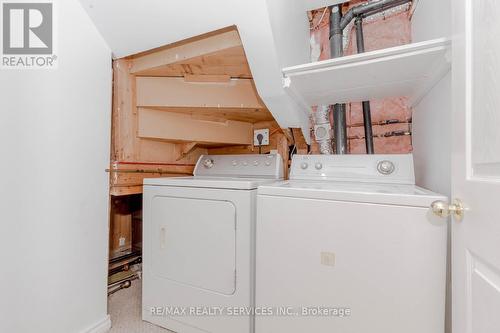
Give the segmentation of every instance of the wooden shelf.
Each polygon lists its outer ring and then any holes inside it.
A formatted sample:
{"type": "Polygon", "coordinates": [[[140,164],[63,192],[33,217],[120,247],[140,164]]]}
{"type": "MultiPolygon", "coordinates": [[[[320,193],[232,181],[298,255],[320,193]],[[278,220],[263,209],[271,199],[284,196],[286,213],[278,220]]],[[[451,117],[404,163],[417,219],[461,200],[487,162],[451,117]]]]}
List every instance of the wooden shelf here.
{"type": "Polygon", "coordinates": [[[440,79],[448,73],[451,67],[451,59],[450,55],[451,43],[449,39],[442,38],[423,42],[416,43],[333,59],[291,67],[283,69],[285,90],[301,105],[309,111],[310,106],[362,101],[390,97],[408,96],[410,100],[410,106],[416,105],[440,79]]]}
{"type": "Polygon", "coordinates": [[[121,196],[125,195],[138,194],[142,193],[143,187],[143,178],[169,177],[175,177],[192,175],[194,168],[194,164],[178,164],[172,163],[168,164],[164,163],[150,163],[146,162],[142,163],[138,162],[113,162],[109,170],[107,170],[110,174],[110,194],[114,196],[121,196]]]}

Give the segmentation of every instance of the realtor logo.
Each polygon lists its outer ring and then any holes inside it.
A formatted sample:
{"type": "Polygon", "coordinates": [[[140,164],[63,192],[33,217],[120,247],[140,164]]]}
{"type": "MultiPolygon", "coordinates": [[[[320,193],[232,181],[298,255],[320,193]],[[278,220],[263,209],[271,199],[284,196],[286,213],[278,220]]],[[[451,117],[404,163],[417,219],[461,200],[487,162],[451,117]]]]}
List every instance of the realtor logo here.
{"type": "Polygon", "coordinates": [[[2,49],[3,53],[2,58],[2,68],[49,68],[54,67],[57,58],[54,53],[54,25],[53,2],[29,2],[31,3],[7,1],[2,3],[2,49]]]}

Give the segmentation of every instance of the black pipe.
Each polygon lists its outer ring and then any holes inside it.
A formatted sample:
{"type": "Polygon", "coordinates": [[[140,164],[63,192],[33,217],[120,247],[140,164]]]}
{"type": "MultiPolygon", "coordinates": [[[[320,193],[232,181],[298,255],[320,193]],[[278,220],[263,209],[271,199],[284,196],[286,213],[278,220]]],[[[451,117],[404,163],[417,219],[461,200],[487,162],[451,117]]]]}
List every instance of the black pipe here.
{"type": "MultiPolygon", "coordinates": [[[[365,140],[366,154],[374,154],[374,150],[373,133],[371,115],[371,106],[369,101],[363,101],[362,103],[365,140]]],[[[362,18],[358,16],[355,20],[356,34],[357,48],[359,54],[365,52],[364,41],[363,27],[362,18]]]]}
{"type": "Polygon", "coordinates": [[[352,8],[343,16],[340,23],[340,27],[342,30],[355,18],[359,16],[369,16],[403,4],[411,2],[413,0],[381,0],[379,1],[366,3],[352,8]]]}
{"type": "Polygon", "coordinates": [[[335,151],[336,154],[347,154],[348,152],[347,122],[346,119],[346,104],[335,104],[333,111],[334,125],[335,151]]]}
{"type": "Polygon", "coordinates": [[[339,26],[342,18],[341,8],[341,4],[336,6],[331,6],[330,9],[331,13],[330,20],[330,40],[331,58],[335,58],[343,56],[343,29],[339,26]]]}
{"type": "MultiPolygon", "coordinates": [[[[333,126],[335,147],[336,154],[347,154],[347,144],[348,140],[347,135],[346,109],[345,104],[335,104],[333,108],[333,114],[334,122],[333,126]]],[[[330,41],[331,57],[335,58],[343,56],[343,29],[339,26],[342,18],[341,5],[329,7],[331,13],[330,20],[330,41]]]]}
{"type": "MultiPolygon", "coordinates": [[[[331,58],[335,58],[343,56],[343,31],[348,24],[356,17],[371,15],[412,1],[413,0],[381,0],[364,4],[351,8],[343,17],[342,12],[342,5],[330,6],[330,38],[331,58]]],[[[335,143],[335,152],[338,154],[347,154],[347,136],[346,109],[345,104],[335,104],[333,114],[334,122],[333,127],[335,143]]],[[[371,131],[371,118],[369,102],[363,102],[363,109],[364,121],[370,124],[369,126],[365,126],[365,135],[368,128],[371,131]]],[[[373,153],[373,141],[370,149],[367,142],[367,152],[370,151],[373,153]]],[[[364,136],[372,138],[372,135],[366,135],[364,136]]],[[[364,50],[364,44],[362,49],[364,50]]]]}
{"type": "Polygon", "coordinates": [[[355,20],[356,35],[357,49],[358,53],[363,53],[365,52],[364,39],[363,26],[362,21],[362,17],[357,17],[355,20]]]}

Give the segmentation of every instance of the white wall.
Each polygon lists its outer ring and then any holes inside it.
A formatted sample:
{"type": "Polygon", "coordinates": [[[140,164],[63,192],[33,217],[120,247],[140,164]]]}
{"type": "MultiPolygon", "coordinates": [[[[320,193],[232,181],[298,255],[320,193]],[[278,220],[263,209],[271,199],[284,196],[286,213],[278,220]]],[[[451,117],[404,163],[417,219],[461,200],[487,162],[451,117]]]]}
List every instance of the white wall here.
{"type": "MultiPolygon", "coordinates": [[[[451,118],[451,74],[447,74],[434,88],[413,110],[413,146],[414,150],[416,178],[417,184],[437,192],[450,195],[450,189],[451,180],[449,176],[451,164],[451,130],[450,126],[451,118]]],[[[451,0],[418,0],[418,4],[412,18],[412,36],[413,42],[417,42],[437,38],[450,36],[451,26],[451,0]]]]}
{"type": "Polygon", "coordinates": [[[443,194],[450,196],[451,188],[450,167],[451,169],[451,130],[450,126],[451,112],[451,74],[447,74],[434,88],[417,106],[413,111],[413,151],[415,162],[416,181],[418,185],[443,194]]]}
{"type": "Polygon", "coordinates": [[[416,4],[416,9],[412,18],[412,34],[413,42],[418,42],[447,36],[447,37],[451,36],[451,0],[414,0],[416,4]]]}
{"type": "Polygon", "coordinates": [[[0,215],[2,229],[0,235],[0,332],[25,333],[72,333],[89,332],[96,325],[101,324],[101,329],[108,326],[106,290],[108,227],[108,176],[105,171],[109,164],[111,105],[111,55],[110,50],[77,0],[62,0],[57,3],[59,51],[59,68],[55,70],[0,70],[0,154],[1,158],[0,215]]]}

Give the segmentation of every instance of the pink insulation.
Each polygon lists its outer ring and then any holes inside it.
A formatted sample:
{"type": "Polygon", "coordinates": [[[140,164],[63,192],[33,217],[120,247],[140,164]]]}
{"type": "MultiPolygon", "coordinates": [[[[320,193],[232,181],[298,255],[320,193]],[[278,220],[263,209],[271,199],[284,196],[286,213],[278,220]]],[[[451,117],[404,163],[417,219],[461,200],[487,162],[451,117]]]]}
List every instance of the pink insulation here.
{"type": "MultiPolygon", "coordinates": [[[[407,106],[407,98],[399,97],[375,101],[371,101],[372,118],[375,150],[377,154],[390,153],[407,153],[412,151],[411,138],[411,111],[407,106]],[[400,121],[394,124],[380,125],[381,122],[390,121],[400,121]]],[[[366,19],[363,25],[364,30],[365,50],[369,51],[411,43],[411,25],[407,11],[389,13],[366,19]]],[[[328,11],[323,15],[323,9],[311,12],[311,27],[311,46],[312,54],[315,54],[314,49],[321,49],[320,60],[330,59],[329,36],[329,18],[328,11]],[[324,19],[319,24],[322,14],[324,19]]],[[[347,119],[350,153],[365,153],[365,147],[362,108],[360,102],[347,104],[347,119]]],[[[345,55],[356,54],[356,33],[352,24],[345,29],[348,36],[347,46],[344,51],[345,55]]],[[[350,6],[358,5],[365,1],[351,1],[350,6]]],[[[312,151],[317,154],[317,145],[313,144],[312,151]]],[[[343,12],[349,10],[346,5],[343,12]]]]}

